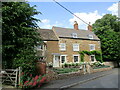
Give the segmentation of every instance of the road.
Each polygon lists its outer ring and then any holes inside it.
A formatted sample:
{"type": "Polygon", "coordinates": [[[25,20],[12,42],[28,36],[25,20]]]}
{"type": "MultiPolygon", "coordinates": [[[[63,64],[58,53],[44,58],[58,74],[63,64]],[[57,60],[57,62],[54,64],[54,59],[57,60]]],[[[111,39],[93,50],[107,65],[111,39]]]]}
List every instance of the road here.
{"type": "Polygon", "coordinates": [[[80,84],[75,85],[75,86],[69,88],[118,88],[118,69],[114,69],[113,71],[114,72],[108,75],[102,76],[104,77],[97,78],[93,80],[80,84]]]}

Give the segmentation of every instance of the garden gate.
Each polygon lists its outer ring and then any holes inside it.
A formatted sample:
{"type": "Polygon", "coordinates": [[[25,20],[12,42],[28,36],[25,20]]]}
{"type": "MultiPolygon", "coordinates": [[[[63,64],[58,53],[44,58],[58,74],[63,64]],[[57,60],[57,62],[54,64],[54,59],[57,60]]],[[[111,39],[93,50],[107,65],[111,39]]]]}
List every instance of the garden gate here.
{"type": "Polygon", "coordinates": [[[21,68],[20,67],[16,69],[5,69],[1,71],[2,77],[1,75],[2,79],[2,83],[10,84],[15,86],[16,87],[19,83],[20,85],[20,78],[21,68]]]}

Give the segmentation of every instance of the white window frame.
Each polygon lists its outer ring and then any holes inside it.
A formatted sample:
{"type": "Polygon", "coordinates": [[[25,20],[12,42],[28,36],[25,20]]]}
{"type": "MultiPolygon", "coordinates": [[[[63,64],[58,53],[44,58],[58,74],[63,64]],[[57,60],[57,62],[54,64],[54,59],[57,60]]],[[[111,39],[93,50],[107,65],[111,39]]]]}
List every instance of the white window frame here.
{"type": "Polygon", "coordinates": [[[74,43],[73,46],[73,51],[79,51],[79,44],[78,43],[74,43]],[[75,46],[77,46],[77,50],[76,47],[75,46]]]}
{"type": "Polygon", "coordinates": [[[73,63],[79,63],[80,61],[80,57],[77,53],[76,55],[73,55],[73,63]],[[74,56],[78,56],[78,62],[74,62],[74,56]]]}
{"type": "Polygon", "coordinates": [[[66,51],[66,44],[64,43],[60,43],[59,46],[59,50],[62,51],[66,51]],[[63,45],[65,46],[62,46],[63,45]],[[63,49],[63,47],[64,47],[64,48],[63,49]]]}
{"type": "Polygon", "coordinates": [[[95,55],[90,55],[90,61],[92,62],[96,62],[96,60],[95,55]],[[92,61],[91,56],[94,56],[94,61],[92,61]]]}
{"type": "Polygon", "coordinates": [[[43,50],[44,49],[44,45],[38,45],[36,46],[37,50],[43,50]],[[39,48],[38,49],[38,47],[39,47],[39,48]]]}
{"type": "Polygon", "coordinates": [[[89,44],[90,51],[91,51],[95,50],[95,44],[89,44]],[[94,49],[91,49],[91,46],[94,46],[94,49]]]}
{"type": "Polygon", "coordinates": [[[90,39],[93,39],[93,35],[88,35],[89,40],[90,39]]]}
{"type": "Polygon", "coordinates": [[[77,33],[72,33],[72,37],[74,38],[77,38],[77,33]]]}
{"type": "Polygon", "coordinates": [[[62,55],[61,54],[60,59],[61,64],[68,63],[67,62],[67,55],[62,55]],[[62,56],[65,56],[65,62],[63,63],[62,62],[62,56]]]}

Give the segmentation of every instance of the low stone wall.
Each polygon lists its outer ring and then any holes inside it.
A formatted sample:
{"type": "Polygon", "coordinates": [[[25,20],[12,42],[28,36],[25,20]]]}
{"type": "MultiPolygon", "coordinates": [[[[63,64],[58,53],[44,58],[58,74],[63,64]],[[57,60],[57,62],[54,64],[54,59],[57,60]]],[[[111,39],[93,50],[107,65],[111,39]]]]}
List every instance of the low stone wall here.
{"type": "Polygon", "coordinates": [[[117,62],[107,61],[103,63],[105,64],[104,65],[112,66],[113,67],[117,67],[117,62]]]}
{"type": "Polygon", "coordinates": [[[106,71],[112,69],[113,69],[113,67],[109,67],[105,68],[93,69],[94,70],[90,73],[100,72],[102,71],[106,71]]]}
{"type": "MultiPolygon", "coordinates": [[[[80,70],[77,72],[73,72],[69,73],[59,74],[55,73],[52,69],[47,68],[47,73],[46,71],[47,75],[48,81],[55,80],[59,80],[60,78],[60,80],[65,78],[69,78],[75,76],[79,76],[85,74],[84,71],[85,70],[80,70]]],[[[92,73],[104,71],[112,69],[114,67],[109,67],[105,68],[93,69],[90,69],[90,73],[92,73]]],[[[87,73],[88,73],[88,72],[87,71],[87,73]]]]}

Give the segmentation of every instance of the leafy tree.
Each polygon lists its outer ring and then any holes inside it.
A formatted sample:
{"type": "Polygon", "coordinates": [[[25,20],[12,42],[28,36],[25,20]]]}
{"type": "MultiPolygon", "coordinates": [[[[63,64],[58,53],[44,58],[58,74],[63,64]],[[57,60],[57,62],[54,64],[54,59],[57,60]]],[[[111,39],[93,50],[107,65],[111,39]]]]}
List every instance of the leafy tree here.
{"type": "Polygon", "coordinates": [[[5,68],[16,68],[20,66],[22,67],[23,71],[24,72],[33,73],[35,70],[35,66],[36,62],[35,61],[39,58],[36,54],[35,46],[37,46],[38,41],[39,43],[41,42],[39,34],[37,31],[37,26],[36,22],[40,20],[34,18],[33,16],[38,14],[41,12],[38,12],[35,8],[35,6],[31,7],[28,3],[24,2],[3,2],[2,5],[2,39],[3,57],[2,67],[5,68]]]}
{"type": "Polygon", "coordinates": [[[115,61],[119,62],[120,58],[120,50],[119,46],[120,40],[120,22],[118,17],[114,15],[114,16],[110,14],[108,14],[104,15],[101,19],[96,20],[96,21],[93,25],[93,30],[98,37],[100,38],[101,42],[101,47],[103,55],[103,60],[105,61],[109,61],[107,60],[111,61],[115,61]]]}

